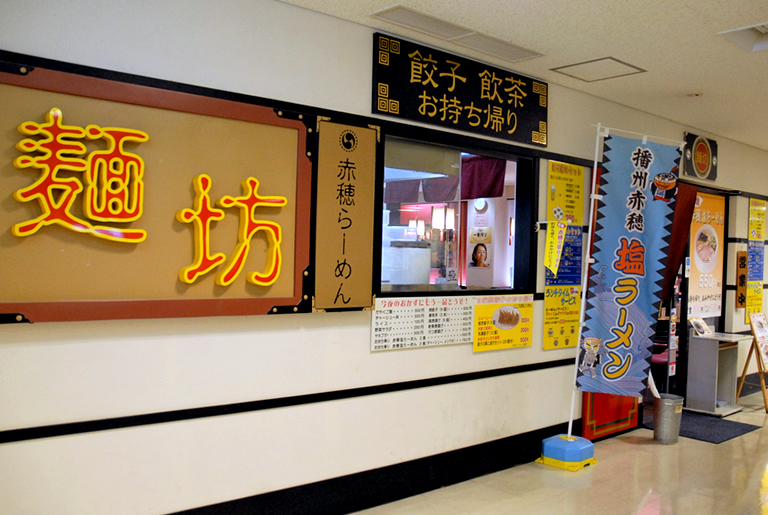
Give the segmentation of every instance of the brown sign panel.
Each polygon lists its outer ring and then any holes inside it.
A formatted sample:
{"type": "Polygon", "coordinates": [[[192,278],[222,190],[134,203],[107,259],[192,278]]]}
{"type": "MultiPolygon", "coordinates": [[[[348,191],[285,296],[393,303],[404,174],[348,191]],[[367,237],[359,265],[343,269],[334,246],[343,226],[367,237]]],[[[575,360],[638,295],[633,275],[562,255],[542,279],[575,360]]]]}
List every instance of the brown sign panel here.
{"type": "Polygon", "coordinates": [[[303,301],[303,278],[309,264],[311,164],[306,155],[306,128],[303,122],[265,106],[39,68],[23,75],[0,72],[0,261],[0,313],[20,313],[32,321],[115,319],[259,314],[292,310],[303,301]]]}
{"type": "Polygon", "coordinates": [[[736,251],[736,291],[735,308],[745,308],[746,306],[747,283],[748,251],[736,251]]]}
{"type": "Polygon", "coordinates": [[[315,271],[316,275],[314,306],[317,310],[372,307],[372,292],[375,173],[377,130],[320,121],[319,126],[315,271]]]}

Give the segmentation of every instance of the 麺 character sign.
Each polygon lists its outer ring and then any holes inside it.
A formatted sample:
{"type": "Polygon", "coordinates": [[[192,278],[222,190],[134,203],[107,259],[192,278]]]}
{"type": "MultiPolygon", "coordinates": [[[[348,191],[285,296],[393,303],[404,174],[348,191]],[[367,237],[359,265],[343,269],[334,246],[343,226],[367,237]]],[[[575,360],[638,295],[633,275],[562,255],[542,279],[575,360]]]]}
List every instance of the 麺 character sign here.
{"type": "Polygon", "coordinates": [[[18,150],[27,154],[14,159],[14,166],[20,170],[31,168],[40,171],[40,177],[35,183],[14,193],[14,198],[20,202],[38,201],[42,211],[40,217],[12,226],[12,233],[19,237],[31,236],[45,226],[56,224],[73,231],[90,234],[96,237],[119,242],[140,242],[146,240],[147,232],[139,229],[125,229],[92,224],[72,214],[71,209],[78,195],[86,189],[82,210],[89,219],[99,222],[131,222],[140,218],[143,211],[143,185],[144,163],[140,156],[125,151],[124,142],[147,142],[148,134],[138,130],[90,125],[85,128],[64,125],[62,110],[53,107],[46,115],[46,123],[24,122],[17,128],[22,134],[39,138],[25,138],[15,146],[18,150]],[[92,140],[105,139],[109,148],[91,152],[87,159],[80,158],[88,151],[81,141],[86,138],[92,140]],[[84,179],[59,176],[64,172],[83,172],[84,179]]]}

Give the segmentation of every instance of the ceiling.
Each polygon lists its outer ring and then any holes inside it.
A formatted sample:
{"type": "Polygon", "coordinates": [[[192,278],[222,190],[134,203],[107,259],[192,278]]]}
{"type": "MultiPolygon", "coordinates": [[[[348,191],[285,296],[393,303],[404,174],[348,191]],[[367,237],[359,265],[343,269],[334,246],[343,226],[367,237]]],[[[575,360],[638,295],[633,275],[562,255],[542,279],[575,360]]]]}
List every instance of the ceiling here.
{"type": "Polygon", "coordinates": [[[577,2],[562,0],[335,0],[279,0],[287,3],[347,20],[529,76],[577,90],[661,117],[713,135],[738,141],[768,151],[768,50],[747,51],[717,33],[768,23],[768,0],[645,0],[641,1],[581,0],[577,2]],[[370,16],[396,5],[401,5],[431,16],[536,52],[543,56],[512,62],[370,16]],[[631,65],[645,72],[589,82],[570,77],[553,69],[608,57],[631,65]]]}

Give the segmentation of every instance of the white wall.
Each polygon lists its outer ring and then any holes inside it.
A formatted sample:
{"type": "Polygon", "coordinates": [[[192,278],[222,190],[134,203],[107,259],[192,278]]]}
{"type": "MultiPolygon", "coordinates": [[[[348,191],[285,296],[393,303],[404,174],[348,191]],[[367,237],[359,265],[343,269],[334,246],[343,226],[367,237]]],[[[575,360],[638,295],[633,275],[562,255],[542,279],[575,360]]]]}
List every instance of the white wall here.
{"type": "MultiPolygon", "coordinates": [[[[389,465],[567,421],[573,369],[560,368],[389,394],[244,414],[0,445],[0,513],[156,513],[194,507],[389,465]]],[[[536,302],[533,347],[476,354],[466,345],[370,354],[370,313],[125,321],[0,326],[0,430],[4,430],[274,398],[449,375],[573,357],[573,350],[541,351],[542,302],[536,302]]],[[[269,0],[137,0],[122,3],[93,0],[31,0],[3,3],[0,18],[0,49],[364,115],[369,114],[372,30],[269,0]]],[[[681,138],[686,127],[550,84],[550,151],[591,159],[594,153],[594,127],[598,123],[668,138],[681,138]]],[[[768,194],[767,153],[719,138],[721,185],[768,194]]],[[[539,270],[538,291],[543,291],[543,270],[539,270]]]]}

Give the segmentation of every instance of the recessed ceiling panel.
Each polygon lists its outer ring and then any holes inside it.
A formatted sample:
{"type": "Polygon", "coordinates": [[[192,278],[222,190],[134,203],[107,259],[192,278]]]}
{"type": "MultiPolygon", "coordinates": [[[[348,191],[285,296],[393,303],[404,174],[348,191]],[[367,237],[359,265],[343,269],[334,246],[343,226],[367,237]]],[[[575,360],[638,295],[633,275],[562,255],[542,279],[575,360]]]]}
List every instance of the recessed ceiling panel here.
{"type": "Polygon", "coordinates": [[[750,52],[768,49],[768,22],[760,24],[722,32],[717,34],[722,36],[729,41],[750,52]]]}
{"type": "Polygon", "coordinates": [[[555,71],[574,78],[587,82],[592,82],[642,73],[646,71],[640,68],[618,60],[612,57],[598,59],[551,69],[551,71],[555,71]]]}

